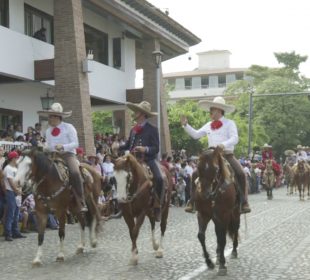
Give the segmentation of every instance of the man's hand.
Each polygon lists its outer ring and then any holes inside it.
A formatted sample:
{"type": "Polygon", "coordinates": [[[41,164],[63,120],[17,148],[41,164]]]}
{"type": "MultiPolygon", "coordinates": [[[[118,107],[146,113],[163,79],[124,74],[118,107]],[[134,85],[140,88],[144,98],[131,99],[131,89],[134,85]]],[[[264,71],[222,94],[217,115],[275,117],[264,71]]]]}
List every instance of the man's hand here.
{"type": "Polygon", "coordinates": [[[61,144],[57,144],[55,147],[56,150],[59,151],[63,151],[64,149],[63,145],[61,144]]]}
{"type": "Polygon", "coordinates": [[[217,145],[217,147],[222,151],[226,150],[225,149],[225,146],[222,144],[217,145]]]}
{"type": "Polygon", "coordinates": [[[144,153],[146,152],[146,147],[142,146],[136,146],[134,149],[135,152],[139,152],[144,153]]]}
{"type": "Polygon", "coordinates": [[[186,116],[185,115],[181,115],[180,120],[182,126],[184,126],[188,124],[188,121],[186,116]]]}

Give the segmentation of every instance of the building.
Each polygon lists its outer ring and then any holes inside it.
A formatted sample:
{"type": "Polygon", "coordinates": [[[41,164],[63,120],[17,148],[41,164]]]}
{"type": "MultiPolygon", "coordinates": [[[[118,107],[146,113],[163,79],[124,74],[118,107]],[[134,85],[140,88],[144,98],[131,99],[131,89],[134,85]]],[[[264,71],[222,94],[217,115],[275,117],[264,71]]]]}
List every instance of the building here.
{"type": "MultiPolygon", "coordinates": [[[[131,1],[127,0],[44,0],[0,0],[0,130],[4,130],[9,123],[21,123],[24,131],[38,121],[37,111],[42,109],[42,101],[53,102],[54,100],[62,103],[65,110],[73,110],[73,115],[70,121],[77,127],[80,142],[90,152],[92,148],[92,128],[89,122],[90,110],[113,109],[115,122],[123,134],[128,134],[128,119],[124,106],[125,101],[139,102],[143,99],[151,103],[155,112],[157,109],[156,102],[157,68],[153,55],[153,51],[162,51],[164,61],[187,52],[189,47],[200,42],[200,39],[157,8],[144,0],[131,1]],[[135,74],[137,69],[143,69],[145,84],[143,89],[135,90],[135,74]],[[42,28],[46,30],[42,36],[42,28]]],[[[169,150],[170,140],[164,101],[162,105],[161,124],[161,133],[164,144],[163,150],[169,150]]]]}
{"type": "Polygon", "coordinates": [[[229,84],[235,82],[235,81],[244,79],[244,73],[248,68],[230,68],[230,52],[226,50],[213,50],[204,52],[198,53],[198,58],[199,64],[198,68],[192,71],[170,73],[164,74],[164,79],[171,89],[169,95],[170,102],[174,102],[178,100],[184,99],[199,100],[207,98],[212,99],[216,96],[221,96],[229,84]]]}

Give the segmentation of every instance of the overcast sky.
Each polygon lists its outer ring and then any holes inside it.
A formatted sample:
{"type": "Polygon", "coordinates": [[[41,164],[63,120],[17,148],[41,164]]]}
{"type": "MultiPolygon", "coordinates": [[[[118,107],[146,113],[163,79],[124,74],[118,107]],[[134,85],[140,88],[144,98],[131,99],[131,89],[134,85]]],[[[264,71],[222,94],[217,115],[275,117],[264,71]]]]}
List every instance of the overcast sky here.
{"type": "Polygon", "coordinates": [[[166,73],[187,70],[191,70],[197,67],[198,63],[196,53],[198,52],[212,50],[228,50],[232,53],[231,58],[231,67],[248,67],[255,64],[271,67],[279,66],[274,56],[273,52],[289,52],[294,51],[298,54],[308,56],[308,62],[301,64],[300,71],[303,74],[310,78],[310,0],[193,0],[189,1],[181,0],[147,0],[151,3],[162,10],[168,9],[171,17],[200,38],[202,42],[195,46],[190,48],[189,53],[163,63],[163,72],[166,73]],[[189,55],[192,59],[188,60],[189,55]]]}

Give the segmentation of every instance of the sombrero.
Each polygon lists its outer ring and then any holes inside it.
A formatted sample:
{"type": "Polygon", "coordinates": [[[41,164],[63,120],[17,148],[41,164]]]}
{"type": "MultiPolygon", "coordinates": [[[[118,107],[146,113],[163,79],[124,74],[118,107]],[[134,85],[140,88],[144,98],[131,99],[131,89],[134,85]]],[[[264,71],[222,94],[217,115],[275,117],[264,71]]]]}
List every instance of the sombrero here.
{"type": "Polygon", "coordinates": [[[63,113],[63,108],[61,104],[59,103],[54,103],[50,106],[52,107],[48,110],[46,110],[38,111],[39,116],[48,117],[49,115],[53,115],[60,116],[64,118],[70,117],[72,115],[72,111],[64,112],[63,113]]]}
{"type": "Polygon", "coordinates": [[[298,150],[303,149],[305,148],[301,145],[297,145],[296,149],[298,150]]]}
{"type": "Polygon", "coordinates": [[[225,112],[230,113],[234,112],[235,108],[235,106],[231,105],[227,105],[224,98],[220,96],[214,98],[213,101],[204,100],[200,100],[198,103],[199,106],[203,109],[208,111],[212,108],[215,108],[223,110],[225,112]]]}
{"type": "Polygon", "coordinates": [[[272,146],[266,143],[261,147],[264,148],[272,148],[272,146]]]}
{"type": "Polygon", "coordinates": [[[145,114],[149,117],[155,116],[158,114],[155,112],[151,112],[151,105],[150,103],[146,101],[143,101],[137,104],[137,103],[126,102],[127,107],[133,111],[136,112],[141,112],[145,114]]]}
{"type": "Polygon", "coordinates": [[[286,150],[284,153],[285,156],[291,156],[295,155],[295,152],[292,150],[286,150]]]}

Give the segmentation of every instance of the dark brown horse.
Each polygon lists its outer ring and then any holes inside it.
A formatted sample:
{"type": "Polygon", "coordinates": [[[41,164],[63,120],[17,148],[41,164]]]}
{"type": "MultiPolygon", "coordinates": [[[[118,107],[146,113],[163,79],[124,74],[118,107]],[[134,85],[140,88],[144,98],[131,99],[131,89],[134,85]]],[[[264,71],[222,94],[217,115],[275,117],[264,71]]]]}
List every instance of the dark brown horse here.
{"type": "MultiPolygon", "coordinates": [[[[76,202],[76,196],[69,182],[60,177],[60,173],[55,166],[55,162],[49,158],[46,154],[38,151],[32,151],[32,152],[20,158],[18,162],[18,170],[15,178],[23,187],[29,178],[32,182],[33,192],[35,200],[35,208],[38,226],[38,248],[36,256],[32,262],[33,266],[41,265],[42,248],[48,213],[53,212],[57,217],[59,221],[59,227],[60,249],[56,261],[64,261],[64,244],[65,230],[66,214],[68,210],[76,216],[80,224],[81,234],[80,244],[78,245],[76,253],[78,254],[83,253],[85,245],[85,226],[89,226],[90,232],[90,242],[92,247],[96,247],[97,243],[97,231],[99,228],[99,213],[96,205],[100,189],[101,177],[92,167],[86,164],[81,165],[85,172],[84,181],[85,198],[88,208],[88,212],[84,214],[79,212],[79,208],[76,202]]],[[[69,173],[66,174],[69,179],[69,173]]]]}
{"type": "Polygon", "coordinates": [[[203,251],[206,263],[209,269],[214,269],[214,265],[207,251],[205,241],[205,234],[208,223],[212,220],[215,225],[215,230],[217,238],[217,263],[219,263],[219,268],[218,275],[226,275],[227,271],[225,264],[224,250],[226,245],[226,236],[228,232],[233,241],[232,257],[237,258],[238,232],[240,225],[240,205],[234,176],[231,168],[222,156],[220,148],[214,150],[208,150],[201,155],[199,160],[197,173],[193,177],[193,182],[196,186],[195,197],[196,206],[198,213],[198,219],[199,229],[198,238],[202,246],[203,251]]]}
{"type": "Polygon", "coordinates": [[[308,190],[308,196],[310,195],[309,191],[310,175],[310,169],[307,163],[302,160],[301,159],[293,168],[293,184],[297,185],[299,193],[299,196],[300,200],[304,200],[304,194],[306,187],[308,190]]]}
{"type": "Polygon", "coordinates": [[[163,173],[165,194],[164,204],[162,208],[160,225],[161,229],[161,236],[159,244],[155,241],[155,219],[153,211],[153,203],[154,197],[152,193],[155,191],[152,186],[153,184],[148,171],[144,164],[139,163],[132,153],[119,158],[115,162],[115,177],[117,181],[118,195],[126,199],[125,203],[120,203],[120,207],[122,211],[124,219],[128,227],[130,236],[132,243],[132,256],[129,264],[136,265],[138,262],[138,257],[137,240],[140,228],[143,223],[146,215],[149,218],[151,225],[153,249],[156,251],[156,257],[160,258],[163,257],[163,239],[167,224],[172,185],[171,177],[167,169],[163,165],[161,168],[163,173]]]}

